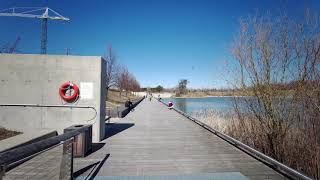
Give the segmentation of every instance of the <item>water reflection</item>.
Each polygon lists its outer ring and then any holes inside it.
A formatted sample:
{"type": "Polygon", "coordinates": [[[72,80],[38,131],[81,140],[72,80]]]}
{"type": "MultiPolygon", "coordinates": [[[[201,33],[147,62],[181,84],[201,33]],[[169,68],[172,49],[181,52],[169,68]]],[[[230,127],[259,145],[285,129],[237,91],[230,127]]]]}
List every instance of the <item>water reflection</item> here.
{"type": "Polygon", "coordinates": [[[172,98],[164,99],[163,98],[164,102],[169,103],[167,102],[172,101],[177,109],[178,109],[191,115],[207,109],[209,110],[213,110],[219,112],[225,112],[230,110],[233,109],[233,97],[209,97],[207,98],[172,98]]]}
{"type": "MultiPolygon", "coordinates": [[[[173,98],[163,99],[167,104],[170,100],[174,103],[175,107],[182,111],[187,113],[190,114],[204,110],[208,109],[217,111],[218,112],[226,112],[234,109],[234,104],[235,100],[236,100],[238,104],[238,108],[240,108],[244,112],[249,110],[248,107],[253,108],[256,112],[260,112],[264,110],[263,108],[263,104],[259,104],[259,102],[253,97],[236,97],[238,98],[230,97],[208,97],[206,98],[173,98]]],[[[281,112],[284,112],[290,110],[292,106],[297,105],[293,102],[293,98],[286,98],[285,100],[281,99],[274,98],[273,101],[273,106],[281,112]]]]}
{"type": "Polygon", "coordinates": [[[185,112],[187,112],[187,102],[186,98],[179,98],[175,99],[175,104],[176,108],[177,108],[182,111],[185,112]]]}

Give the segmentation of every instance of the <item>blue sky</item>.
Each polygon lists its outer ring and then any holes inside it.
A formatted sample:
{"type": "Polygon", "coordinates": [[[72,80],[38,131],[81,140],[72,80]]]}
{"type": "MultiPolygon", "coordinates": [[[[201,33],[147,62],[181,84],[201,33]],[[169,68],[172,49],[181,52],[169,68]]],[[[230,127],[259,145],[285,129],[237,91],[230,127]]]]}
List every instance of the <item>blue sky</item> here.
{"type": "MultiPolygon", "coordinates": [[[[226,62],[232,59],[229,49],[233,38],[237,31],[239,18],[254,14],[257,10],[263,13],[267,12],[276,13],[285,9],[289,15],[295,17],[303,15],[306,6],[320,12],[320,0],[270,0],[266,1],[242,0],[101,0],[97,1],[71,0],[0,0],[0,10],[10,7],[35,7],[47,6],[72,20],[68,23],[51,21],[48,26],[48,54],[65,54],[68,47],[73,55],[104,55],[109,44],[111,44],[117,55],[119,63],[124,64],[135,75],[142,86],[152,86],[161,85],[167,87],[174,87],[180,79],[185,78],[190,81],[189,87],[198,88],[218,88],[227,86],[228,73],[226,69],[226,62]]],[[[0,17],[0,47],[9,42],[13,42],[18,35],[22,38],[18,48],[22,53],[40,53],[40,21],[36,19],[8,17],[0,17]]]]}

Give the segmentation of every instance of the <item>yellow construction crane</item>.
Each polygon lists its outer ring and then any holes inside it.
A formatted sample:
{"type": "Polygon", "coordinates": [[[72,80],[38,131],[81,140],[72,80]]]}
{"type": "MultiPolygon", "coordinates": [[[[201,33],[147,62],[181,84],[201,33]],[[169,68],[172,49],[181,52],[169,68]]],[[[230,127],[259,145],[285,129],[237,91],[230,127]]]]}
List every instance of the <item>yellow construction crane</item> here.
{"type": "Polygon", "coordinates": [[[56,20],[69,21],[70,19],[61,15],[53,10],[47,7],[40,7],[42,8],[36,7],[12,7],[14,8],[3,9],[5,10],[0,10],[0,16],[22,17],[31,18],[37,18],[42,20],[41,37],[41,54],[46,54],[47,52],[47,27],[48,27],[47,23],[49,19],[52,20],[56,20]],[[50,16],[49,13],[53,13],[53,16],[50,16]],[[39,12],[37,13],[41,12],[41,14],[33,14],[39,12]]]}

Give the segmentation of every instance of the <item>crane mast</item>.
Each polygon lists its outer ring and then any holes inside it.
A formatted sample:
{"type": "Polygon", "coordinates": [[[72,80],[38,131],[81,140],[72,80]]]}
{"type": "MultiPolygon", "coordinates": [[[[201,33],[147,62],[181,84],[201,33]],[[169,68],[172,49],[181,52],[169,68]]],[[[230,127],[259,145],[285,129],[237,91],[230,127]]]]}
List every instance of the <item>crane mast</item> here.
{"type": "Polygon", "coordinates": [[[54,20],[69,21],[70,19],[61,15],[55,11],[47,7],[35,8],[37,7],[12,7],[14,8],[3,9],[5,10],[0,10],[0,16],[18,17],[33,18],[41,19],[41,49],[41,54],[47,54],[47,38],[48,20],[54,20]],[[50,16],[49,13],[53,13],[53,16],[50,16]],[[35,14],[36,12],[40,12],[40,14],[35,14]]]}
{"type": "Polygon", "coordinates": [[[8,53],[15,53],[16,49],[18,44],[21,39],[19,35],[13,44],[9,49],[8,53]]]}
{"type": "Polygon", "coordinates": [[[4,46],[1,48],[0,53],[10,53],[8,54],[16,53],[17,46],[19,43],[21,39],[19,35],[14,42],[13,43],[13,44],[8,43],[4,46]]]}
{"type": "Polygon", "coordinates": [[[44,18],[45,19],[42,19],[41,37],[41,54],[47,54],[47,23],[48,19],[44,18]]]}

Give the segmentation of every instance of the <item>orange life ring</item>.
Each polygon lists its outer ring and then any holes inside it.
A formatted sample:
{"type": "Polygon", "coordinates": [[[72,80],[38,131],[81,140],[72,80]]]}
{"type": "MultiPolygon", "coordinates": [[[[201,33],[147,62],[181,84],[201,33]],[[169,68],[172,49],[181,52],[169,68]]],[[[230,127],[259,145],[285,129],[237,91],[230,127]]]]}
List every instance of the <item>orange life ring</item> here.
{"type": "Polygon", "coordinates": [[[59,89],[59,94],[61,98],[65,101],[70,103],[76,101],[79,96],[79,89],[77,85],[73,83],[67,82],[63,84],[62,84],[59,89]],[[66,95],[67,90],[71,90],[71,89],[73,90],[73,94],[69,95],[66,95]]]}

